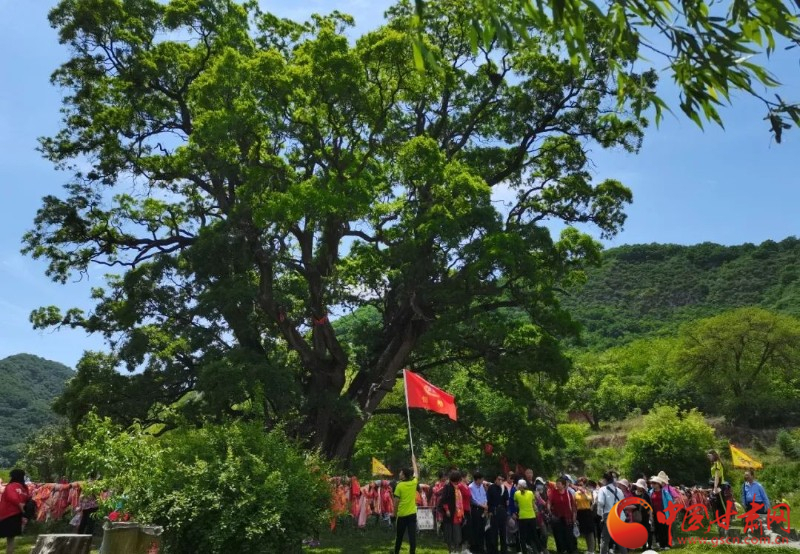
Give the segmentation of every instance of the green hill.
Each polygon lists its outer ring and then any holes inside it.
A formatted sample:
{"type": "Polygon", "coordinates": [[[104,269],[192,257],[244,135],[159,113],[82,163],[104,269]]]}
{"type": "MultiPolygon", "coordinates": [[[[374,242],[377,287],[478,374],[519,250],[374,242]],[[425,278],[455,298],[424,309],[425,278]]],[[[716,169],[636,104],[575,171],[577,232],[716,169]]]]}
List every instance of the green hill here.
{"type": "Polygon", "coordinates": [[[754,305],[800,317],[800,239],[791,237],[779,242],[767,241],[759,245],[724,246],[708,243],[690,246],[651,244],[617,247],[605,252],[602,266],[589,271],[586,285],[566,296],[563,303],[584,327],[584,338],[590,346],[601,348],[623,343],[644,335],[670,332],[682,322],[712,315],[738,307],[754,305]]]}
{"type": "Polygon", "coordinates": [[[73,371],[64,365],[29,354],[19,354],[0,360],[0,389],[3,398],[0,404],[0,467],[7,467],[16,461],[19,446],[33,432],[58,420],[50,407],[53,400],[62,390],[66,381],[73,375],[73,371]]]}

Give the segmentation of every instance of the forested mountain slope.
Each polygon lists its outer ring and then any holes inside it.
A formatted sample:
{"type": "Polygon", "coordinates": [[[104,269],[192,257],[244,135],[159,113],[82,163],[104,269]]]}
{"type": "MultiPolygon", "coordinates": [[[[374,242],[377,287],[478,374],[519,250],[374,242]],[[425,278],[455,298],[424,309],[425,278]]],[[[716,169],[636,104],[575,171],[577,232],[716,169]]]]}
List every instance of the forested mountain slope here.
{"type": "Polygon", "coordinates": [[[19,354],[0,360],[0,428],[0,467],[9,467],[16,459],[19,445],[33,432],[57,420],[58,416],[53,413],[50,406],[55,397],[62,391],[65,383],[73,374],[72,370],[62,364],[29,354],[19,354]]]}
{"type": "Polygon", "coordinates": [[[744,306],[755,305],[800,317],[800,240],[792,237],[779,242],[768,241],[758,245],[723,246],[710,243],[688,246],[655,244],[624,246],[605,251],[603,266],[589,271],[587,284],[564,297],[564,304],[584,327],[584,340],[591,346],[602,348],[622,343],[647,334],[672,332],[680,323],[744,306]]]}

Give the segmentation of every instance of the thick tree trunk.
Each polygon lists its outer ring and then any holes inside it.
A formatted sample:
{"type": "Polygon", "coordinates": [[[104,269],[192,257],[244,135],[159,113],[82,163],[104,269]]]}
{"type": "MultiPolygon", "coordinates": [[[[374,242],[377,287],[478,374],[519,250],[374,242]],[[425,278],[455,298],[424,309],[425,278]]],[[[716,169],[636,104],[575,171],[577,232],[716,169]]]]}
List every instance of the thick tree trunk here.
{"type": "Polygon", "coordinates": [[[344,386],[345,380],[345,369],[337,364],[332,363],[312,370],[311,382],[307,392],[311,409],[307,417],[307,423],[304,430],[310,434],[305,437],[310,439],[311,444],[320,447],[325,451],[330,441],[336,441],[336,436],[341,425],[341,414],[337,412],[337,399],[344,386]]]}
{"type": "Polygon", "coordinates": [[[599,418],[595,415],[590,415],[589,412],[584,412],[584,416],[587,422],[590,426],[590,429],[594,431],[600,431],[599,418]]]}
{"type": "Polygon", "coordinates": [[[343,421],[334,417],[326,421],[318,418],[318,431],[326,439],[321,444],[323,453],[330,459],[338,461],[346,465],[352,457],[354,445],[359,434],[387,394],[391,391],[419,338],[428,327],[428,323],[413,316],[412,311],[408,310],[397,318],[404,323],[399,329],[395,327],[395,333],[391,335],[380,355],[375,361],[372,371],[358,373],[346,393],[346,397],[357,405],[362,415],[343,421]]]}

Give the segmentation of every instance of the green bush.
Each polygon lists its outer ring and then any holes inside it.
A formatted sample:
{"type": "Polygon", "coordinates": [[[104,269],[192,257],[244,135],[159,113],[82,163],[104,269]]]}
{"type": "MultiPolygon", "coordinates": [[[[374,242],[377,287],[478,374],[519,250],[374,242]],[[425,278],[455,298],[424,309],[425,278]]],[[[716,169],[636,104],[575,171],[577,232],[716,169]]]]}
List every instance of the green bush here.
{"type": "Polygon", "coordinates": [[[781,430],[776,437],[777,444],[784,456],[791,459],[800,459],[800,429],[796,429],[792,431],[781,430]]]}
{"type": "Polygon", "coordinates": [[[800,473],[800,462],[783,462],[785,463],[770,464],[756,474],[757,479],[764,487],[771,500],[797,492],[797,478],[800,473]]]}
{"type": "Polygon", "coordinates": [[[637,478],[641,475],[653,475],[662,470],[669,474],[671,484],[706,484],[709,476],[709,465],[705,453],[714,442],[714,429],[705,422],[702,414],[695,410],[684,412],[673,406],[658,406],[644,417],[642,427],[630,433],[627,440],[623,466],[627,477],[631,479],[637,478]]]}
{"type": "Polygon", "coordinates": [[[164,526],[165,551],[170,554],[247,552],[252,553],[299,552],[302,539],[321,527],[328,517],[330,490],[325,474],[327,468],[318,456],[304,452],[279,430],[268,432],[254,424],[234,423],[171,431],[159,438],[151,437],[138,426],[123,432],[107,420],[92,416],[79,432],[80,444],[71,452],[70,461],[73,466],[100,473],[105,477],[99,487],[114,491],[104,509],[124,501],[124,508],[136,521],[164,526]]]}

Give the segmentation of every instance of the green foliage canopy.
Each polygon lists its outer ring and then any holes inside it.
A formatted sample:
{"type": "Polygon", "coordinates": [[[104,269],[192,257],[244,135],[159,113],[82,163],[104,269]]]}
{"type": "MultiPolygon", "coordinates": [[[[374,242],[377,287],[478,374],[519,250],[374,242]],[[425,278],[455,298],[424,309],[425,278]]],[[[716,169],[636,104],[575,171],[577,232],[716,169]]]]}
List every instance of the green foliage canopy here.
{"type": "Polygon", "coordinates": [[[554,291],[579,279],[583,267],[598,260],[598,244],[571,227],[555,240],[542,222],[589,223],[611,236],[619,230],[631,192],[614,179],[593,184],[588,167],[590,144],[637,150],[646,121],[615,106],[640,104],[656,82],[652,73],[635,78],[636,86],[614,87],[614,65],[631,63],[636,56],[609,58],[602,49],[603,24],[586,24],[594,63],[576,66],[562,59],[557,40],[543,30],[533,40],[472,50],[468,18],[477,6],[472,0],[443,1],[424,22],[423,40],[446,61],[439,70],[419,73],[408,56],[414,9],[405,3],[390,11],[388,24],[350,43],[343,32],[352,19],[337,13],[301,24],[260,12],[255,2],[239,4],[231,0],[127,0],[99,5],[95,0],[61,0],[49,18],[73,56],[52,75],[66,92],[62,130],[40,142],[45,157],[73,174],[63,197],[47,196],[25,241],[25,251],[48,262],[47,274],[57,281],[105,266],[119,271],[92,294],[97,305],[91,313],[47,307],[32,314],[36,327],[68,325],[106,336],[113,351],[105,358],[90,354],[80,370],[103,373],[102,387],[89,394],[78,385],[66,394],[62,410],[74,417],[117,387],[107,367],[140,368],[145,387],[123,387],[139,397],[128,403],[128,419],[148,417],[142,398],[168,405],[190,392],[200,392],[206,414],[223,417],[245,402],[269,425],[287,422],[287,430],[334,457],[348,459],[357,436],[407,364],[431,368],[454,359],[490,359],[496,368],[511,358],[519,371],[524,359],[546,358],[537,371],[560,373],[566,364],[558,354],[557,339],[575,332],[554,291]],[[333,323],[333,312],[368,307],[378,316],[366,342],[345,343],[333,323]],[[510,187],[516,198],[501,211],[491,200],[497,187],[510,187]],[[503,338],[518,333],[512,346],[503,338]]]}
{"type": "Polygon", "coordinates": [[[77,475],[68,475],[67,456],[73,445],[73,436],[72,429],[64,423],[39,429],[34,433],[28,436],[21,450],[21,458],[18,465],[23,468],[34,482],[59,482],[63,476],[73,480],[85,480],[89,475],[82,472],[77,475]]]}
{"type": "Polygon", "coordinates": [[[790,316],[773,313],[759,308],[742,308],[687,325],[682,332],[682,344],[676,361],[684,377],[715,406],[716,411],[736,422],[767,424],[771,422],[782,423],[799,420],[800,391],[800,321],[790,316]]]}
{"type": "MultiPolygon", "coordinates": [[[[800,42],[796,3],[783,0],[734,0],[723,5],[712,2],[682,0],[677,2],[654,0],[603,4],[588,0],[481,0],[470,15],[470,37],[473,50],[498,42],[505,44],[527,37],[531,26],[548,29],[560,39],[573,63],[593,64],[593,45],[588,38],[587,20],[599,20],[607,30],[602,43],[621,91],[636,84],[636,77],[629,74],[624,63],[615,62],[645,53],[644,63],[664,62],[680,91],[680,109],[701,128],[704,120],[723,124],[718,110],[737,90],[760,99],[765,105],[767,121],[776,141],[780,144],[783,131],[800,123],[800,104],[785,101],[777,93],[774,99],[764,96],[761,88],[779,86],[778,78],[768,72],[759,56],[769,57],[778,48],[795,49],[800,42]]],[[[435,66],[439,60],[418,35],[415,50],[418,67],[435,66]]],[[[436,6],[437,1],[415,0],[418,29],[436,6]]],[[[642,107],[655,107],[658,120],[668,105],[660,96],[649,95],[642,107]]]]}
{"type": "Polygon", "coordinates": [[[598,430],[601,422],[625,418],[635,410],[646,412],[657,403],[669,403],[681,406],[692,403],[685,390],[677,381],[678,375],[673,362],[677,340],[673,338],[652,338],[639,340],[601,352],[591,351],[578,353],[564,391],[570,409],[581,414],[594,430],[598,430]]]}
{"type": "MultiPolygon", "coordinates": [[[[558,426],[559,409],[562,399],[558,393],[561,377],[540,372],[519,376],[518,371],[502,366],[506,372],[484,362],[444,364],[431,370],[429,377],[433,383],[447,383],[446,389],[455,395],[458,405],[458,421],[454,422],[444,417],[433,417],[420,410],[410,410],[414,440],[423,469],[430,475],[453,466],[471,470],[479,468],[486,472],[501,469],[503,456],[513,466],[518,462],[542,472],[559,471],[563,460],[574,461],[582,443],[580,429],[567,425],[570,440],[566,441],[558,426]],[[491,445],[491,452],[486,451],[486,445],[491,445]]],[[[376,456],[395,468],[407,464],[409,454],[403,386],[401,381],[386,398],[357,440],[354,467],[366,469],[372,456],[376,456]]],[[[543,360],[531,360],[533,368],[543,360]]]]}

